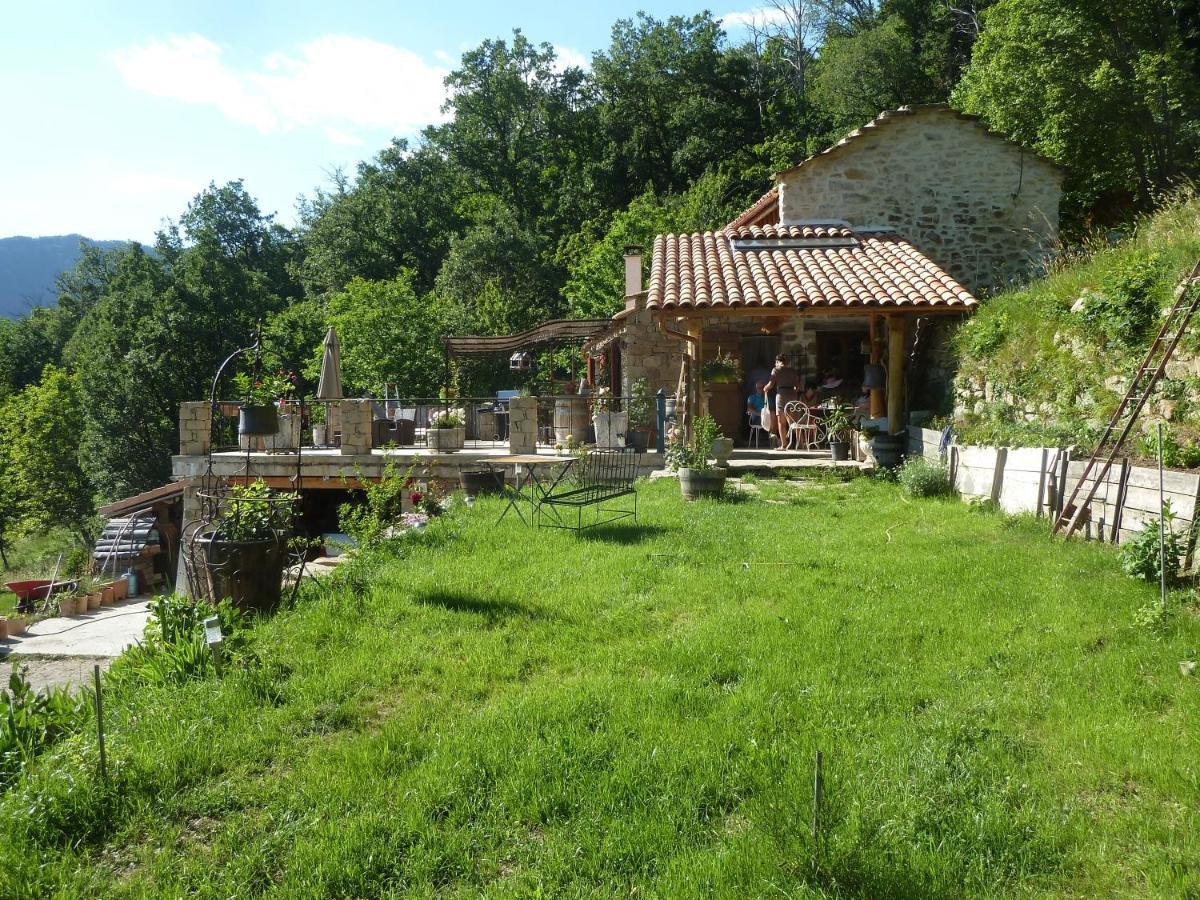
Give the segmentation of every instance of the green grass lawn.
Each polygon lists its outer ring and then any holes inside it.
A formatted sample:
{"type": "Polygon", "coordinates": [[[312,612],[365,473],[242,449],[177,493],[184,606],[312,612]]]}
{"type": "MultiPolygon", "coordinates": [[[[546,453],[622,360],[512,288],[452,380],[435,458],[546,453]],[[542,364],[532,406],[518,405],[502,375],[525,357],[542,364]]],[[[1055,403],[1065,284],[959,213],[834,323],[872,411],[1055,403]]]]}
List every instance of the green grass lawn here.
{"type": "Polygon", "coordinates": [[[499,507],[488,501],[434,525],[402,558],[376,562],[257,628],[257,667],[215,679],[114,698],[109,711],[110,789],[96,782],[94,739],[79,736],[45,755],[28,779],[0,798],[0,895],[184,896],[567,895],[733,896],[1194,895],[1200,891],[1200,679],[1181,676],[1178,663],[1200,648],[1200,620],[1186,608],[1157,636],[1132,624],[1155,590],[1124,578],[1109,547],[1051,542],[1043,524],[978,512],[956,501],[910,501],[893,485],[862,479],[793,489],[766,482],[758,500],[684,505],[673,482],[642,484],[639,524],[586,535],[492,525],[499,507]],[[826,797],[819,854],[811,837],[813,757],[824,753],[826,797]]]}

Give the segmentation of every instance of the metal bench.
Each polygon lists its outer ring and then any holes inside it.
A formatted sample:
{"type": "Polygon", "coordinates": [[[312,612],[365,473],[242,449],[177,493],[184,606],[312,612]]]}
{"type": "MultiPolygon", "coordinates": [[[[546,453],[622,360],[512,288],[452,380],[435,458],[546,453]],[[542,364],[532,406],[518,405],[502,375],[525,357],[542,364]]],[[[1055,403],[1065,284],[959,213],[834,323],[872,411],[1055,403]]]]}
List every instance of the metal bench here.
{"type": "Polygon", "coordinates": [[[634,485],[637,475],[638,454],[631,448],[606,450],[591,450],[573,466],[561,483],[556,484],[537,500],[537,517],[539,527],[565,528],[578,531],[630,517],[636,522],[637,496],[634,485]],[[595,512],[594,521],[584,522],[584,512],[590,509],[595,512]],[[632,501],[613,506],[614,502],[624,497],[632,497],[632,501]]]}

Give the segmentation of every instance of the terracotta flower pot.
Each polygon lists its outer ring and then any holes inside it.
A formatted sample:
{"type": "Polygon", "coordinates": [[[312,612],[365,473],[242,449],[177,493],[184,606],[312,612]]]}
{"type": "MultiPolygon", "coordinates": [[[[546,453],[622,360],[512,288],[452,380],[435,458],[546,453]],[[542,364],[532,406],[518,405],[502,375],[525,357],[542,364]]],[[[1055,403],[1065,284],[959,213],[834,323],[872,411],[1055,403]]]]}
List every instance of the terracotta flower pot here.
{"type": "Polygon", "coordinates": [[[8,620],[4,617],[0,617],[0,641],[7,640],[9,636],[8,620]]]}
{"type": "Polygon", "coordinates": [[[80,611],[79,606],[79,598],[72,596],[64,596],[59,602],[59,612],[60,616],[68,617],[77,615],[80,611]]]}
{"type": "Polygon", "coordinates": [[[91,593],[86,596],[86,610],[95,610],[100,608],[101,604],[101,595],[98,593],[91,593]]]}
{"type": "Polygon", "coordinates": [[[90,604],[90,600],[92,596],[99,598],[99,603],[100,607],[108,607],[113,605],[115,599],[105,599],[103,591],[97,591],[93,595],[89,595],[89,606],[90,604]]]}
{"type": "Polygon", "coordinates": [[[10,637],[20,636],[25,633],[27,626],[26,620],[21,616],[8,616],[8,632],[10,637]]]}
{"type": "Polygon", "coordinates": [[[115,590],[113,584],[110,583],[102,588],[101,594],[101,598],[105,603],[107,605],[111,605],[115,595],[115,590]]]}
{"type": "Polygon", "coordinates": [[[127,578],[122,577],[113,582],[114,590],[113,602],[124,601],[128,595],[128,582],[127,578]]]}

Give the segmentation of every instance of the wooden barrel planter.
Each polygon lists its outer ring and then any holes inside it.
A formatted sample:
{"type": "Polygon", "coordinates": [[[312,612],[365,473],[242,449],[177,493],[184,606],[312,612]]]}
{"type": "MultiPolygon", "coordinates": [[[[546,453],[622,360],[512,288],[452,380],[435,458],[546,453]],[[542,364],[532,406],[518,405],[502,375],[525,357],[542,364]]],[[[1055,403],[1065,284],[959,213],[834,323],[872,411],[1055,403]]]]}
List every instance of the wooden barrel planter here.
{"type": "Polygon", "coordinates": [[[556,399],[554,408],[553,425],[555,439],[557,443],[565,444],[569,436],[579,443],[584,441],[591,423],[586,398],[573,396],[556,399]]]}
{"type": "Polygon", "coordinates": [[[703,470],[687,468],[680,468],[679,473],[679,479],[682,497],[686,502],[702,498],[719,498],[723,493],[726,477],[725,471],[718,469],[703,470]]]}

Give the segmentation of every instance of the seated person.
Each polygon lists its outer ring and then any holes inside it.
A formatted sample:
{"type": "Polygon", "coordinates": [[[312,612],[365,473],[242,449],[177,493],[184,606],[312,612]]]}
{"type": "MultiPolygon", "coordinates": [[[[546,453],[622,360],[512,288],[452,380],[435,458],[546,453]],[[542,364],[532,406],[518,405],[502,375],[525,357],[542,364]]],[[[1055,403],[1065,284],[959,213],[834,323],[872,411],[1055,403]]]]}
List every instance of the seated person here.
{"type": "Polygon", "coordinates": [[[766,403],[766,381],[760,379],[755,382],[754,391],[747,396],[746,408],[751,426],[761,426],[761,415],[766,403]]]}
{"type": "Polygon", "coordinates": [[[813,380],[806,383],[804,391],[800,398],[803,403],[811,409],[815,408],[821,401],[817,383],[813,380]]]}

